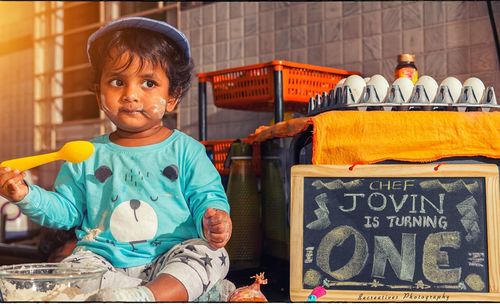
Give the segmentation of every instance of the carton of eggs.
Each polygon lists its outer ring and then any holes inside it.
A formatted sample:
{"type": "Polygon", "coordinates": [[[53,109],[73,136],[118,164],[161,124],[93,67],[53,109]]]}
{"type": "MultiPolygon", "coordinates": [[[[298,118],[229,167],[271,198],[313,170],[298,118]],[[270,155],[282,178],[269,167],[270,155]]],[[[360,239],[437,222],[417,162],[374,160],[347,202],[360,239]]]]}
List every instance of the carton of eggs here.
{"type": "Polygon", "coordinates": [[[500,107],[497,103],[494,88],[490,86],[486,88],[481,80],[475,77],[468,78],[463,84],[455,77],[447,77],[438,85],[435,79],[427,75],[421,76],[414,86],[410,78],[400,77],[391,84],[381,75],[377,74],[370,77],[363,78],[357,75],[352,75],[339,81],[334,88],[328,92],[317,93],[316,98],[311,98],[308,113],[315,114],[328,110],[378,110],[383,109],[387,111],[394,110],[437,110],[460,111],[500,111],[500,107]]]}

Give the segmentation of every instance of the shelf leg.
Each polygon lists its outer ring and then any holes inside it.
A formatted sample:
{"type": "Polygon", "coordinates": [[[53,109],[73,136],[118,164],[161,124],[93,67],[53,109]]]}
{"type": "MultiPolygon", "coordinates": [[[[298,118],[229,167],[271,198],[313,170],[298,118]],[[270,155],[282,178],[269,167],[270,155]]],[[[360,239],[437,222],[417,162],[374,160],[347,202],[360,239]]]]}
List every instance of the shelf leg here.
{"type": "Polygon", "coordinates": [[[207,140],[207,94],[206,90],[207,88],[207,84],[206,82],[202,82],[200,81],[198,85],[199,95],[198,93],[199,99],[199,112],[198,110],[199,118],[199,140],[202,141],[207,140]]]}
{"type": "Polygon", "coordinates": [[[283,96],[283,72],[280,70],[275,70],[274,73],[274,91],[275,99],[274,103],[275,109],[274,114],[275,112],[275,124],[284,120],[284,108],[283,103],[284,105],[283,96]]]}

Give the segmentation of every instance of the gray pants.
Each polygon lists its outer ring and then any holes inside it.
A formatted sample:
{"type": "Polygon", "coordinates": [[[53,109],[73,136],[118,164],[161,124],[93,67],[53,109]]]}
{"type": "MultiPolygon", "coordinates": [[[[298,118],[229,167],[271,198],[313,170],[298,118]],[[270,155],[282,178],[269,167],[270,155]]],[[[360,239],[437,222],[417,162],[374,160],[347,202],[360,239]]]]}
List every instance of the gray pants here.
{"type": "Polygon", "coordinates": [[[229,268],[229,260],[227,252],[224,248],[213,250],[209,247],[207,242],[201,239],[192,239],[181,243],[175,246],[165,254],[159,257],[150,264],[135,267],[125,268],[116,268],[112,264],[102,257],[81,247],[78,247],[73,254],[64,259],[63,262],[76,263],[84,265],[95,265],[107,267],[108,271],[103,275],[102,288],[122,288],[133,287],[148,283],[162,273],[168,274],[174,277],[182,283],[188,292],[189,301],[193,301],[201,295],[209,290],[220,280],[224,279],[228,272],[229,268]]]}

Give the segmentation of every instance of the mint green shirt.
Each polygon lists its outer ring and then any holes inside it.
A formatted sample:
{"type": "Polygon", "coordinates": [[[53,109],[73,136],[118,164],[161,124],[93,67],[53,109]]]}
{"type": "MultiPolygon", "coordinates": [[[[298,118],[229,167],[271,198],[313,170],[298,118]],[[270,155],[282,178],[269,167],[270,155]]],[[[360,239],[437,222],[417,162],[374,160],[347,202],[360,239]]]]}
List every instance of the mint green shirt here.
{"type": "Polygon", "coordinates": [[[215,208],[229,212],[229,205],[218,173],[208,157],[203,144],[175,129],[171,136],[160,143],[138,147],[123,147],[110,142],[109,135],[103,135],[92,140],[95,150],[92,156],[82,163],[74,164],[67,162],[63,164],[55,182],[54,192],[47,191],[35,185],[29,185],[29,193],[18,205],[26,215],[36,222],[44,226],[66,229],[75,227],[79,246],[103,256],[116,267],[125,268],[147,264],[180,242],[195,238],[204,238],[202,228],[202,218],[207,208],[215,208]]]}

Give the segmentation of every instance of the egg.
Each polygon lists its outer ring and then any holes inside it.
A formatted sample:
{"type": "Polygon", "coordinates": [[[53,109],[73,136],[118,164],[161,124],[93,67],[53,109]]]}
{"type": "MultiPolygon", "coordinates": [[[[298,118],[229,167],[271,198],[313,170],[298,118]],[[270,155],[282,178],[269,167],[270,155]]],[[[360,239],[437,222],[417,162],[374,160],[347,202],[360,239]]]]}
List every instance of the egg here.
{"type": "Polygon", "coordinates": [[[352,99],[348,95],[348,103],[352,102],[353,101],[354,103],[358,103],[362,97],[366,84],[364,80],[361,76],[355,75],[350,75],[346,80],[344,84],[344,92],[346,92],[346,88],[349,87],[352,95],[352,99]]]}
{"type": "Polygon", "coordinates": [[[456,103],[460,97],[460,94],[462,90],[462,84],[457,78],[453,77],[447,77],[441,82],[440,86],[446,86],[448,89],[452,99],[452,103],[456,103]]]}
{"type": "Polygon", "coordinates": [[[389,91],[389,84],[386,79],[381,75],[377,74],[372,76],[367,84],[368,85],[373,85],[379,99],[378,102],[383,102],[385,99],[389,91]]]}
{"type": "Polygon", "coordinates": [[[415,85],[422,85],[429,99],[429,103],[433,101],[437,93],[438,88],[438,84],[437,83],[432,77],[424,75],[425,76],[420,77],[415,85]]]}
{"type": "Polygon", "coordinates": [[[481,101],[485,88],[483,82],[479,79],[475,77],[471,77],[466,80],[463,84],[463,93],[465,93],[466,87],[470,87],[472,90],[475,100],[467,100],[468,103],[478,103],[481,101]]]}
{"type": "Polygon", "coordinates": [[[414,85],[411,79],[404,77],[400,77],[393,82],[393,86],[398,85],[401,92],[403,98],[403,102],[408,102],[411,96],[414,86],[414,85]]]}
{"type": "Polygon", "coordinates": [[[343,86],[346,79],[347,78],[342,78],[344,79],[339,80],[336,85],[334,91],[334,104],[341,104],[342,102],[343,86]]]}
{"type": "Polygon", "coordinates": [[[336,85],[335,88],[336,91],[337,89],[338,88],[343,88],[344,83],[346,80],[346,78],[342,78],[344,79],[339,80],[336,85]]]}

